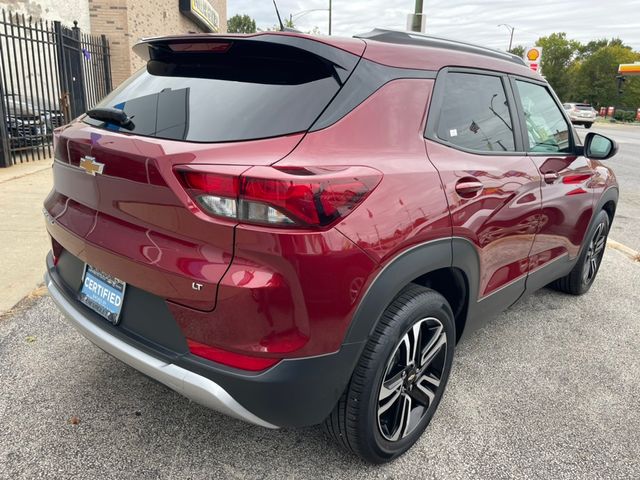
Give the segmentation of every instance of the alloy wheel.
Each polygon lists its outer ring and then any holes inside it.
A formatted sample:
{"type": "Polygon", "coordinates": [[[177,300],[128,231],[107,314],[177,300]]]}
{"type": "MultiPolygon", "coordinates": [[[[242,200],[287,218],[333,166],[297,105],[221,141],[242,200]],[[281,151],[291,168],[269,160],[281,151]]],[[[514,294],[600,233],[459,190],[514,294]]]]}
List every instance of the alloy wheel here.
{"type": "Polygon", "coordinates": [[[583,281],[585,285],[591,284],[596,275],[603,256],[607,238],[606,228],[604,223],[600,223],[596,229],[589,245],[585,259],[585,266],[583,272],[583,281]]]}
{"type": "Polygon", "coordinates": [[[447,346],[447,336],[442,324],[438,319],[429,317],[419,320],[404,334],[390,358],[379,390],[377,411],[378,427],[381,434],[386,440],[394,442],[405,438],[419,425],[433,403],[440,386],[445,363],[447,346]]]}

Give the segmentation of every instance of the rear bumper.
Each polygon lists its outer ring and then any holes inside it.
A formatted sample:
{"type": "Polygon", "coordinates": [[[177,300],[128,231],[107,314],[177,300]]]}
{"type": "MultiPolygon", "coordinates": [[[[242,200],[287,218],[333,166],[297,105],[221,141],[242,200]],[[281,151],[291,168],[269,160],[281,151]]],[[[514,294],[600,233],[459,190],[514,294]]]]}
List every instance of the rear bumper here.
{"type": "Polygon", "coordinates": [[[308,426],[322,422],[330,413],[344,390],[362,350],[363,343],[344,344],[338,352],[322,356],[283,360],[270,369],[257,374],[241,371],[210,362],[190,354],[153,348],[153,342],[140,342],[106,321],[77,301],[74,294],[66,287],[48,255],[45,283],[54,301],[67,318],[68,322],[95,345],[128,365],[198,403],[219,412],[262,427],[271,428],[308,426]]]}
{"type": "Polygon", "coordinates": [[[97,326],[92,322],[69,300],[47,272],[45,276],[45,283],[53,300],[64,314],[69,322],[74,327],[84,336],[101,349],[137,370],[167,386],[179,393],[204,406],[244,421],[268,428],[277,428],[276,426],[259,418],[240,405],[224,388],[207,378],[175,365],[156,358],[128,344],[97,326]]]}
{"type": "Polygon", "coordinates": [[[595,122],[596,118],[597,117],[578,117],[570,116],[571,122],[574,123],[591,123],[595,122]]]}

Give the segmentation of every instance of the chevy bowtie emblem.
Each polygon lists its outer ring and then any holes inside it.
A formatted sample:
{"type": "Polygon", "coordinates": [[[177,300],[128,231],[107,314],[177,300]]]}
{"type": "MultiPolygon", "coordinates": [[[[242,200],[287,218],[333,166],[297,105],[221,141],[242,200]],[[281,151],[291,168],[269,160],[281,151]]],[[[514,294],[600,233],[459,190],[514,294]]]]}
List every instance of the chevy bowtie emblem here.
{"type": "Polygon", "coordinates": [[[89,174],[93,176],[97,174],[102,174],[105,165],[101,163],[96,162],[94,157],[89,156],[85,156],[81,158],[79,166],[83,169],[89,174]]]}

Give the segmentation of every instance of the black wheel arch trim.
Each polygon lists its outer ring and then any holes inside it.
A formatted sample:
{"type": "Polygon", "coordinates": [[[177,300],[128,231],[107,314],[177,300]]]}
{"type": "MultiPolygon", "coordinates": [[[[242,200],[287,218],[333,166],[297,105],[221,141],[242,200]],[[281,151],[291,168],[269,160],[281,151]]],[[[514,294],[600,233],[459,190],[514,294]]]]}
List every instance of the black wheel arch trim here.
{"type": "MultiPolygon", "coordinates": [[[[619,195],[619,190],[617,186],[611,186],[603,192],[603,193],[597,201],[594,207],[593,213],[579,252],[577,258],[580,256],[587,243],[588,233],[592,231],[595,222],[599,212],[604,210],[606,211],[604,207],[610,202],[613,202],[616,208],[618,203],[619,195]]],[[[610,217],[610,222],[613,222],[614,216],[610,217]]],[[[614,213],[615,215],[615,208],[614,213]]]]}
{"type": "Polygon", "coordinates": [[[479,258],[476,248],[468,239],[456,237],[439,240],[435,240],[412,247],[398,255],[384,266],[369,286],[358,307],[352,319],[350,327],[345,337],[344,344],[366,342],[387,307],[404,287],[418,278],[434,271],[446,268],[454,268],[460,270],[465,277],[468,290],[466,297],[467,305],[465,322],[475,310],[474,306],[478,299],[479,271],[479,258]]]}

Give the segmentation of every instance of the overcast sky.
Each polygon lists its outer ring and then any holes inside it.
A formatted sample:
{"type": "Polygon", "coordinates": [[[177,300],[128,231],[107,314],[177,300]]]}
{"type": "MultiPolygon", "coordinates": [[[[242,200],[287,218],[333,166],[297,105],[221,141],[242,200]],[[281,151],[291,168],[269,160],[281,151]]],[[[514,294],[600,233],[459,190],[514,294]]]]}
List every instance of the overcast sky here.
{"type": "MultiPolygon", "coordinates": [[[[640,50],[640,0],[479,0],[475,1],[453,0],[424,0],[424,11],[427,16],[427,34],[463,40],[499,49],[507,49],[509,41],[509,29],[496,26],[504,22],[515,27],[514,44],[532,45],[538,37],[563,30],[569,37],[583,42],[604,37],[619,37],[636,50],[640,50]]],[[[333,35],[350,36],[368,31],[375,27],[406,29],[407,14],[413,11],[415,4],[414,0],[333,0],[333,35]]],[[[261,29],[269,28],[277,23],[272,0],[228,0],[228,16],[247,14],[254,18],[261,29]]],[[[276,0],[282,15],[287,16],[308,10],[328,8],[329,0],[276,0]]],[[[319,11],[306,14],[295,21],[296,27],[305,32],[318,26],[323,34],[328,32],[328,11],[319,11]]]]}

